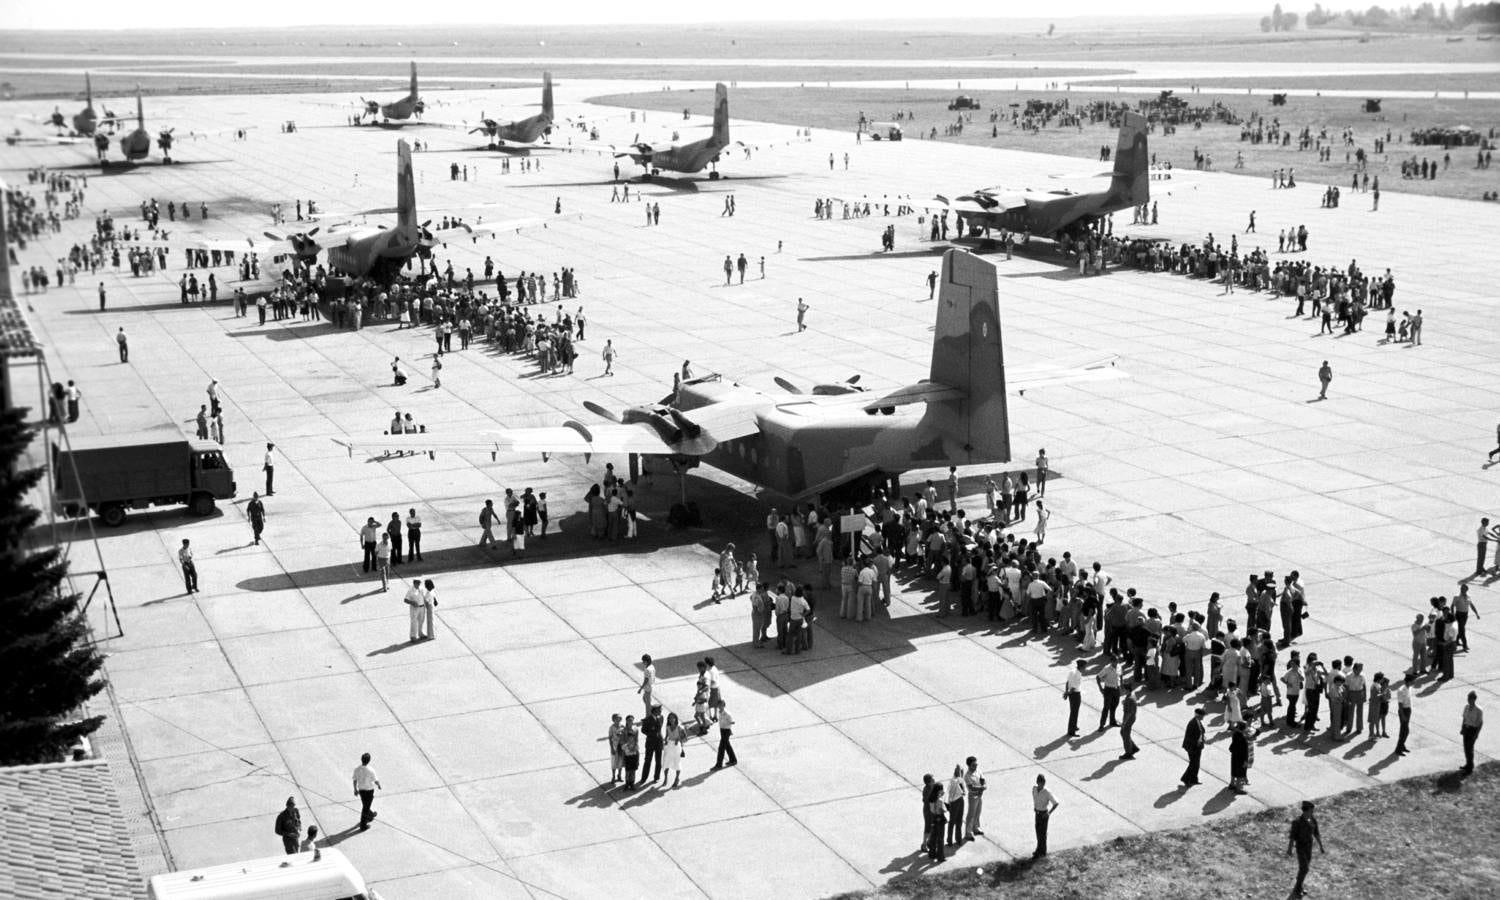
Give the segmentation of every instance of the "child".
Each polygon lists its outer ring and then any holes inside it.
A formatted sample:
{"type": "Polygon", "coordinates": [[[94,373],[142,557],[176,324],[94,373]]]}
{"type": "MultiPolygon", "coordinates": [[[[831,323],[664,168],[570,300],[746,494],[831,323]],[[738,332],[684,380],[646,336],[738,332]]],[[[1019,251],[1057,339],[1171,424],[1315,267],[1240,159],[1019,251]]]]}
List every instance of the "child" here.
{"type": "Polygon", "coordinates": [[[711,601],[717,604],[720,603],[725,591],[723,568],[717,567],[713,571],[711,582],[711,601]]]}
{"type": "Polygon", "coordinates": [[[752,552],[748,556],[743,566],[743,584],[752,589],[759,584],[759,580],[758,563],[756,554],[752,552]]]}
{"type": "Polygon", "coordinates": [[[1272,674],[1268,671],[1262,674],[1259,689],[1260,702],[1259,711],[1259,718],[1262,725],[1270,726],[1274,721],[1273,707],[1274,693],[1274,685],[1272,674]]]}
{"type": "Polygon", "coordinates": [[[618,783],[621,779],[621,775],[624,763],[620,740],[622,729],[620,714],[613,714],[611,718],[611,724],[608,730],[608,741],[611,757],[611,785],[618,783]]]}

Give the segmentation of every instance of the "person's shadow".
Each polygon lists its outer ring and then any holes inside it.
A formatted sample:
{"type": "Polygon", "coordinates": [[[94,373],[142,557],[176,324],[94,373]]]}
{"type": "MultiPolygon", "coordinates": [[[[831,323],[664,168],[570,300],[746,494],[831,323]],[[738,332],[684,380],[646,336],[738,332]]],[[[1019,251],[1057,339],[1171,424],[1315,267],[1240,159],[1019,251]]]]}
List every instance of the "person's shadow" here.
{"type": "Polygon", "coordinates": [[[1225,785],[1204,804],[1202,811],[1204,815],[1211,815],[1222,811],[1233,804],[1240,793],[1225,785]]]}
{"type": "Polygon", "coordinates": [[[319,845],[325,848],[332,848],[360,832],[359,826],[355,824],[349,826],[340,832],[327,834],[320,840],[319,845]]]}
{"type": "Polygon", "coordinates": [[[938,865],[938,861],[929,859],[926,850],[919,850],[907,855],[894,858],[879,870],[880,874],[889,875],[895,878],[904,878],[919,875],[926,870],[938,865]]]}
{"type": "Polygon", "coordinates": [[[1070,737],[1065,734],[1045,744],[1036,747],[1033,754],[1035,759],[1043,759],[1055,750],[1061,747],[1069,741],[1070,737]]]}
{"type": "Polygon", "coordinates": [[[1159,796],[1153,803],[1154,808],[1163,809],[1175,803],[1186,795],[1190,786],[1179,783],[1177,787],[1159,796]]]}

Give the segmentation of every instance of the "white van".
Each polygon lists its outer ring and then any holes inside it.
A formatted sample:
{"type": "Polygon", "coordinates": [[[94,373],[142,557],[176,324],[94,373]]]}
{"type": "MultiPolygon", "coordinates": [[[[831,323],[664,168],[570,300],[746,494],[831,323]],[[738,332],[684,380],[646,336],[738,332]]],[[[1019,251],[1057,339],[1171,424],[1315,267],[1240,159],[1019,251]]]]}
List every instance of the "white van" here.
{"type": "Polygon", "coordinates": [[[379,900],[379,895],[367,888],[362,877],[349,860],[338,850],[328,849],[317,852],[305,852],[156,875],[149,880],[148,897],[152,900],[379,900]]]}

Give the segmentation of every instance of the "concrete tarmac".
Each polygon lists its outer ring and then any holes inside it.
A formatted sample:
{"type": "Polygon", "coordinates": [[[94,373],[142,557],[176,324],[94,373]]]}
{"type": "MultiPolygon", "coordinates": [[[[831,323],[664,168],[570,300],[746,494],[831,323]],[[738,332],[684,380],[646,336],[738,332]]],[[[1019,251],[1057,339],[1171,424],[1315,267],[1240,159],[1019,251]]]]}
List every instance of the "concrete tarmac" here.
{"type": "MultiPolygon", "coordinates": [[[[565,126],[553,139],[581,152],[537,151],[538,171],[507,173],[462,130],[414,128],[421,219],[554,217],[556,204],[581,219],[438,251],[461,274],[492,256],[505,274],[575,267],[589,324],[575,376],[548,377],[479,345],[446,358],[441,389],[431,387],[428,331],[234,318],[226,268],[217,305],[178,303],[179,253],[154,277],[111,273],[28,298],[55,380],[77,379],[85,397],[78,434],[191,425],[210,377],[221,379],[239,496],[206,521],[173,508],[137,514],[99,538],[125,632],[102,643],[126,730],[176,868],[277,854],[271,822],[289,794],[386,897],[517,896],[812,897],[871,886],[928,867],[918,850],[919,783],[976,754],[989,779],[983,837],[949,859],[964,866],[1030,854],[1029,785],[1043,771],[1063,804],[1051,827],[1053,850],[1236,814],[1458,766],[1458,712],[1471,688],[1489,705],[1500,691],[1497,640],[1475,621],[1454,682],[1419,690],[1409,757],[1392,756],[1392,743],[1262,734],[1248,795],[1228,793],[1228,741],[1214,703],[1202,787],[1180,791],[1181,737],[1192,703],[1155,694],[1140,709],[1140,760],[1121,764],[1113,731],[1065,741],[1061,688],[1074,648],[966,619],[937,620],[930,582],[903,583],[889,610],[867,625],[838,620],[834,594],[821,591],[814,651],[796,658],[750,646],[747,601],[708,602],[713,557],[727,539],[765,555],[760,525],[768,505],[730,478],[700,468],[686,482],[709,519],[703,530],[669,532],[662,518],[678,487],[666,472],[644,493],[641,539],[602,547],[585,537],[581,498],[607,462],[442,453],[378,463],[348,456],[331,438],[377,438],[397,408],[444,436],[582,417],[584,399],[615,408],[661,398],[681,361],[776,392],[772,376],[894,387],[926,376],[934,314],[924,279],[941,261],[914,216],[817,221],[814,199],[924,199],[995,184],[1056,188],[1050,174],[1088,168],[1073,160],[920,141],[876,145],[826,131],[797,144],[791,129],[735,122],[736,134],[762,149],[726,153],[720,182],[689,178],[631,187],[662,207],[661,226],[647,227],[643,202],[610,203],[610,156],[565,126]],[[676,792],[608,790],[608,716],[637,712],[640,653],[657,656],[666,708],[690,719],[693,660],[713,654],[724,671],[740,766],[711,772],[716,734],[690,743],[676,792]],[[439,583],[438,639],[409,645],[401,591],[360,572],[358,526],[412,508],[425,518],[424,561],[397,571],[439,583]],[[525,559],[475,547],[482,501],[527,486],[546,491],[561,535],[531,543],[525,559]],[[244,510],[268,439],[282,452],[263,545],[253,546],[244,510]],[[383,783],[376,826],[360,834],[348,772],[369,751],[383,783]],[[202,593],[185,596],[173,554],[184,536],[197,548],[202,593]],[[723,285],[722,257],[744,253],[753,261],[746,284],[723,285]],[[389,386],[388,362],[399,354],[414,376],[404,389],[389,386]],[[617,378],[601,379],[604,339],[618,347],[617,378]],[[126,327],[132,362],[118,364],[112,335],[126,327]],[[876,253],[888,223],[897,225],[896,252],[876,253]],[[795,333],[797,298],[811,305],[806,333],[795,333]],[[448,180],[452,161],[471,167],[468,182],[448,180]]],[[[1300,570],[1312,609],[1301,651],[1363,660],[1367,674],[1405,670],[1413,616],[1471,572],[1478,516],[1494,512],[1496,474],[1488,468],[1500,367],[1486,268],[1496,207],[1385,191],[1379,208],[1346,190],[1342,209],[1319,209],[1320,184],[1273,191],[1267,181],[1212,172],[1157,195],[1162,224],[1115,232],[1274,246],[1277,229],[1308,225],[1308,260],[1395,274],[1397,310],[1425,310],[1424,345],[1382,345],[1379,317],[1353,337],[1322,337],[1283,300],[1130,269],[1083,279],[1041,244],[998,265],[1008,365],[1114,351],[1127,378],[1032,390],[1010,402],[1015,472],[1043,446],[1053,464],[1047,549],[1103,565],[1155,605],[1199,609],[1215,589],[1233,616],[1248,572],[1300,570]],[[1322,359],[1336,372],[1328,401],[1314,402],[1322,359]],[[1253,208],[1260,234],[1241,233],[1253,208]]],[[[21,265],[48,264],[87,236],[101,209],[132,225],[142,198],[193,204],[173,235],[254,236],[271,227],[269,205],[313,197],[325,209],[393,205],[395,131],[337,127],[351,109],[345,97],[234,96],[151,100],[147,126],[177,125],[176,165],[90,178],[85,216],[24,250],[21,265]]],[[[531,89],[442,96],[429,118],[530,113],[531,89]]],[[[694,140],[707,120],[589,110],[611,141],[674,128],[694,140]]],[[[86,162],[86,148],[6,147],[7,181],[24,185],[24,168],[86,162]]],[[[582,112],[577,102],[621,83],[559,86],[563,115],[582,112]]],[[[964,469],[965,507],[982,511],[981,476],[1002,466],[964,469]]],[[[1469,583],[1482,614],[1495,605],[1492,577],[1469,583]]],[[[1086,689],[1084,723],[1097,713],[1097,691],[1086,689]]],[[[88,568],[91,548],[75,545],[75,567],[88,568]]]]}

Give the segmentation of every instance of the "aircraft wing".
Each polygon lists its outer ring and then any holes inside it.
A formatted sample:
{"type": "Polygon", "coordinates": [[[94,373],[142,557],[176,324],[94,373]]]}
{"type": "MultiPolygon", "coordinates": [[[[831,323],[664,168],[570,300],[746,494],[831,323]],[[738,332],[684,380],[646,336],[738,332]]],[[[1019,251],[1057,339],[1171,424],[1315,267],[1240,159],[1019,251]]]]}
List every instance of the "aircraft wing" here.
{"type": "Polygon", "coordinates": [[[582,219],[582,214],[557,215],[472,224],[464,223],[452,228],[434,230],[430,232],[435,239],[445,244],[466,237],[476,241],[479,236],[497,236],[502,233],[515,233],[540,227],[544,229],[559,221],[576,221],[582,219]]]}
{"type": "Polygon", "coordinates": [[[998,213],[1014,209],[1024,208],[1026,204],[1026,193],[1022,191],[1009,191],[981,190],[956,197],[952,201],[942,195],[938,195],[935,199],[957,213],[975,214],[998,213]]]}

